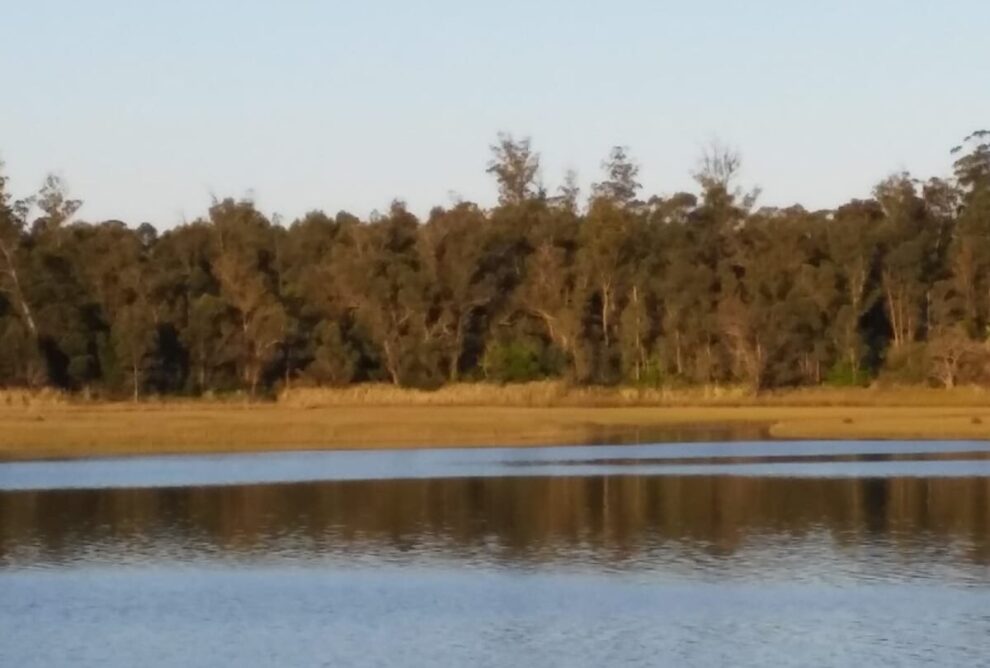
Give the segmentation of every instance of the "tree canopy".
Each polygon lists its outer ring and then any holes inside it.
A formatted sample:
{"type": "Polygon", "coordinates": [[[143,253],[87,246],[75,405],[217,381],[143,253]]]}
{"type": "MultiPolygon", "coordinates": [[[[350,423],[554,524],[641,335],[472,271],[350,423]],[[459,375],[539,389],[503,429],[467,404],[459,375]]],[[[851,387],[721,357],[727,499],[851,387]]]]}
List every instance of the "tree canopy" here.
{"type": "Polygon", "coordinates": [[[496,181],[500,202],[489,210],[469,201],[435,209],[421,221],[400,201],[370,220],[315,211],[285,226],[263,214],[250,199],[218,199],[200,219],[160,232],[150,225],[78,219],[85,209],[59,177],[48,177],[37,193],[15,200],[0,172],[0,386],[47,386],[119,396],[241,391],[259,395],[293,383],[336,385],[373,381],[428,388],[467,379],[511,382],[553,377],[576,383],[655,385],[723,383],[746,384],[756,389],[817,384],[865,384],[878,380],[946,386],[990,382],[990,132],[978,130],[953,149],[954,174],[922,182],[901,172],[877,184],[870,199],[853,199],[830,210],[758,207],[758,190],[744,191],[738,183],[740,154],[717,144],[706,150],[695,171],[699,193],[644,194],[638,164],[623,145],[611,149],[587,201],[582,203],[573,173],[548,197],[532,141],[501,134],[493,146],[487,171],[496,181]]]}

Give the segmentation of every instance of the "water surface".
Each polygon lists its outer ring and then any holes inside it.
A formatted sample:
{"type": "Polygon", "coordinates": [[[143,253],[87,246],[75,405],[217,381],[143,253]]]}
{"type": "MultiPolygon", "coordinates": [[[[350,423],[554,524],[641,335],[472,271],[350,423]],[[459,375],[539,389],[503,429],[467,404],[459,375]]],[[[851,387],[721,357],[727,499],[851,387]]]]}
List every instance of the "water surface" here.
{"type": "Polygon", "coordinates": [[[990,639],[990,443],[749,442],[519,449],[317,453],[121,459],[0,464],[0,665],[161,666],[327,666],[876,665],[987,665],[990,639]]]}

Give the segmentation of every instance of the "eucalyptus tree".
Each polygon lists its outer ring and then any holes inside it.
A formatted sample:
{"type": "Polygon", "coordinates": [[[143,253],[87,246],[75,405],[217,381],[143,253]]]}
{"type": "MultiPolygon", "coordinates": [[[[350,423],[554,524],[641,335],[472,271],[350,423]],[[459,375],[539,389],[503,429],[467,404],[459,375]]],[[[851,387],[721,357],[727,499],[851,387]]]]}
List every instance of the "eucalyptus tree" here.
{"type": "Polygon", "coordinates": [[[449,210],[435,209],[426,224],[421,227],[418,237],[418,247],[422,268],[432,286],[433,306],[445,359],[447,380],[455,382],[459,379],[463,366],[477,360],[483,352],[484,344],[480,339],[484,332],[484,326],[498,293],[499,268],[491,256],[490,236],[484,213],[476,204],[463,202],[449,210]]]}
{"type": "Polygon", "coordinates": [[[131,229],[119,221],[108,221],[96,225],[78,224],[73,226],[72,244],[68,248],[94,317],[100,378],[104,385],[116,386],[126,384],[136,399],[141,393],[156,345],[159,314],[153,290],[147,231],[144,239],[136,229],[131,229]]]}
{"type": "Polygon", "coordinates": [[[275,269],[272,225],[255,207],[252,202],[227,199],[216,203],[210,208],[209,217],[215,239],[215,253],[210,267],[220,287],[220,296],[230,308],[233,321],[226,332],[226,338],[237,350],[236,355],[240,378],[253,397],[256,393],[263,373],[279,352],[279,346],[285,337],[289,323],[287,315],[278,295],[278,279],[275,269]]]}
{"type": "Polygon", "coordinates": [[[25,221],[28,204],[22,201],[14,201],[7,189],[7,178],[2,170],[4,164],[0,163],[0,344],[0,353],[9,377],[13,380],[34,387],[44,381],[42,363],[38,353],[39,333],[32,306],[27,297],[22,277],[26,266],[25,231],[25,221]]]}
{"type": "Polygon", "coordinates": [[[78,243],[90,233],[92,227],[72,220],[83,204],[80,200],[69,197],[67,185],[59,176],[49,175],[36,195],[31,198],[31,211],[38,214],[32,223],[28,239],[30,250],[26,257],[30,281],[22,281],[22,286],[34,308],[34,319],[37,325],[39,347],[44,358],[48,381],[61,388],[91,390],[101,379],[99,347],[101,335],[105,330],[105,321],[93,306],[94,300],[83,272],[85,261],[78,252],[78,243]]]}
{"type": "Polygon", "coordinates": [[[433,287],[428,272],[424,268],[418,240],[419,220],[405,208],[404,203],[397,201],[392,204],[389,214],[370,224],[349,228],[345,243],[337,247],[337,260],[340,264],[340,287],[348,308],[369,336],[379,353],[382,367],[388,379],[396,385],[424,384],[431,385],[440,382],[442,373],[438,361],[441,346],[438,340],[443,324],[431,308],[433,287]]]}
{"type": "Polygon", "coordinates": [[[971,336],[979,340],[986,340],[990,334],[990,131],[981,131],[972,134],[952,152],[958,157],[954,163],[955,178],[958,189],[958,210],[951,242],[948,252],[949,278],[943,292],[944,320],[960,319],[971,336]]]}
{"type": "Polygon", "coordinates": [[[332,218],[321,211],[311,211],[285,229],[278,230],[275,239],[275,261],[279,284],[279,295],[293,325],[282,344],[282,372],[287,384],[298,374],[312,381],[337,385],[348,383],[356,377],[360,365],[356,348],[351,345],[350,336],[352,325],[342,300],[337,277],[338,265],[334,260],[335,247],[340,243],[346,227],[355,223],[345,213],[332,218]]]}
{"type": "Polygon", "coordinates": [[[633,202],[642,186],[637,180],[640,168],[629,156],[628,148],[623,146],[615,146],[610,151],[609,155],[602,163],[602,168],[605,173],[605,179],[593,186],[593,199],[611,201],[615,206],[623,207],[633,202]]]}
{"type": "Polygon", "coordinates": [[[917,194],[915,184],[908,174],[896,174],[881,182],[875,189],[875,197],[885,214],[879,230],[881,251],[880,266],[880,282],[891,334],[891,345],[895,351],[916,340],[924,324],[926,288],[925,279],[931,269],[931,249],[933,238],[924,202],[917,194]]]}
{"type": "Polygon", "coordinates": [[[830,215],[824,225],[824,249],[832,272],[835,304],[827,337],[836,350],[838,367],[833,370],[839,375],[848,378],[855,384],[863,378],[863,366],[868,355],[870,342],[864,329],[864,320],[881,296],[879,273],[881,222],[885,213],[877,202],[854,200],[840,207],[830,215]]]}
{"type": "Polygon", "coordinates": [[[532,150],[530,138],[517,139],[508,133],[500,133],[495,144],[490,147],[492,156],[487,167],[487,172],[495,177],[498,185],[499,203],[503,205],[520,204],[530,199],[542,196],[543,190],[540,184],[540,155],[532,150]]]}
{"type": "Polygon", "coordinates": [[[149,250],[151,292],[159,323],[159,384],[162,391],[202,393],[222,385],[217,371],[228,363],[226,356],[228,350],[221,327],[226,315],[227,308],[219,296],[220,286],[211,272],[216,240],[213,230],[208,222],[199,220],[178,226],[161,234],[149,250]]]}
{"type": "Polygon", "coordinates": [[[55,174],[49,174],[46,178],[38,193],[32,198],[32,202],[40,211],[41,215],[34,220],[33,231],[36,235],[49,234],[55,234],[65,226],[82,206],[82,201],[69,197],[67,184],[61,177],[55,174]]]}
{"type": "Polygon", "coordinates": [[[954,178],[918,181],[899,173],[878,184],[871,199],[851,201],[832,210],[754,208],[757,193],[739,188],[739,153],[715,143],[705,151],[695,172],[697,193],[642,194],[638,167],[625,147],[613,147],[585,206],[572,173],[556,195],[547,197],[540,180],[540,158],[528,140],[499,134],[487,166],[498,187],[499,204],[489,210],[468,202],[433,210],[423,224],[401,202],[365,221],[344,213],[310,212],[287,227],[267,219],[250,201],[216,200],[205,218],[162,231],[112,220],[96,224],[75,221],[81,205],[57,176],[48,177],[36,195],[16,203],[0,174],[0,384],[41,385],[138,397],[144,392],[206,392],[245,388],[253,394],[296,380],[332,385],[381,380],[426,387],[479,377],[505,382],[560,375],[581,383],[746,383],[758,389],[798,384],[867,382],[875,377],[951,386],[990,380],[990,132],[975,132],[955,150],[954,178]]]}

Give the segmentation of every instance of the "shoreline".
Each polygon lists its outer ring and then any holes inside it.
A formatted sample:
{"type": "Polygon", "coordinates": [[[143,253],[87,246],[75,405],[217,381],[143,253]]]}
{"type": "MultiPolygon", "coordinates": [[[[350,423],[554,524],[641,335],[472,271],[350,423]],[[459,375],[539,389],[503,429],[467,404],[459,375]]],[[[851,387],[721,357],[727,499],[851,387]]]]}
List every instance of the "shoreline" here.
{"type": "Polygon", "coordinates": [[[782,399],[747,405],[707,405],[702,401],[680,405],[550,405],[446,405],[383,403],[330,403],[320,406],[299,406],[290,402],[248,403],[193,401],[130,403],[71,402],[30,405],[0,405],[0,462],[118,456],[315,450],[396,449],[455,447],[524,447],[573,444],[716,440],[990,440],[990,401],[944,401],[939,405],[893,405],[893,398],[884,406],[882,393],[875,393],[858,404],[812,403],[804,396],[789,405],[782,399]]]}

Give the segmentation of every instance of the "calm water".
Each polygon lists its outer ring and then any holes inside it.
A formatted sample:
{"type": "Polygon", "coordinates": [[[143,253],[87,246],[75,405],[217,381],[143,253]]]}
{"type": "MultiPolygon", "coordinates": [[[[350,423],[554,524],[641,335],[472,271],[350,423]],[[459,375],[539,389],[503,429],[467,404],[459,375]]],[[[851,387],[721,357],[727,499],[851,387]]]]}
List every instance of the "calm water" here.
{"type": "Polygon", "coordinates": [[[913,665],[990,666],[990,443],[773,443],[749,442],[552,448],[186,457],[0,464],[0,666],[312,666],[913,665]]]}

